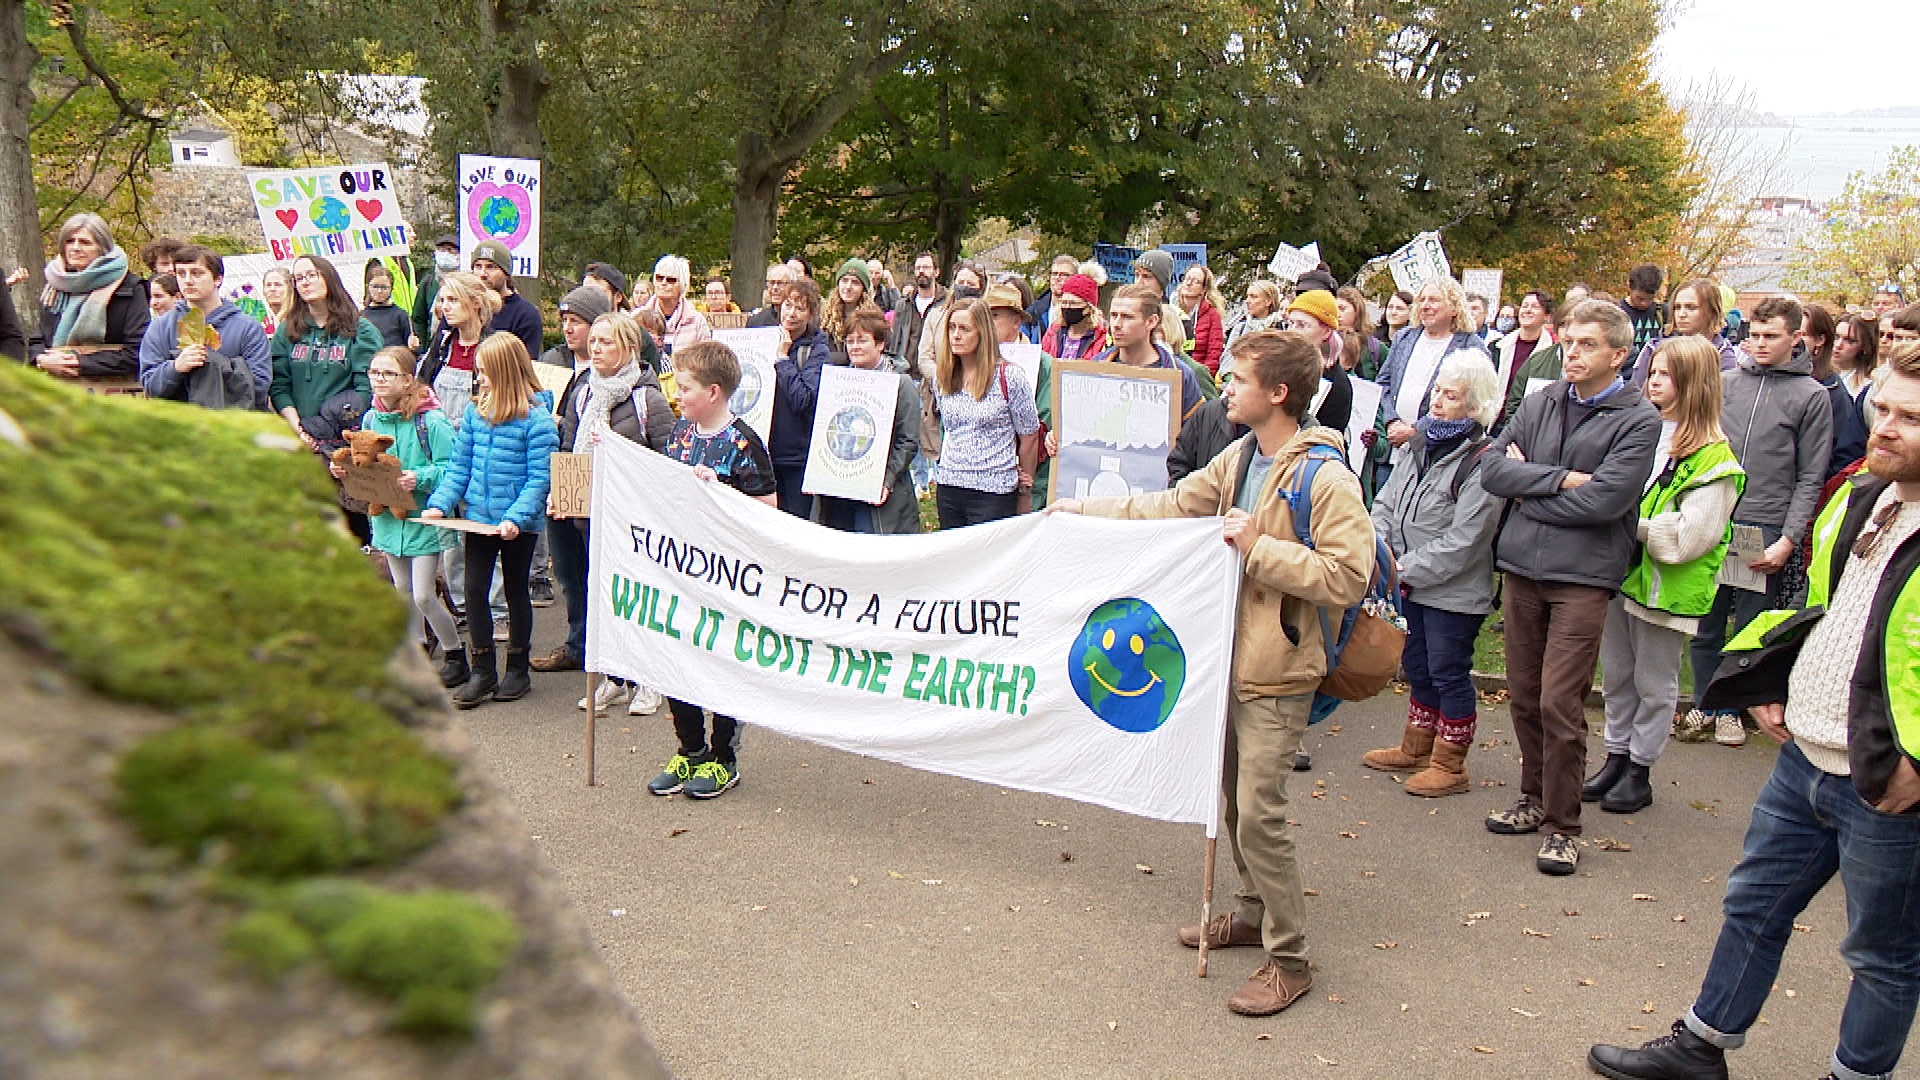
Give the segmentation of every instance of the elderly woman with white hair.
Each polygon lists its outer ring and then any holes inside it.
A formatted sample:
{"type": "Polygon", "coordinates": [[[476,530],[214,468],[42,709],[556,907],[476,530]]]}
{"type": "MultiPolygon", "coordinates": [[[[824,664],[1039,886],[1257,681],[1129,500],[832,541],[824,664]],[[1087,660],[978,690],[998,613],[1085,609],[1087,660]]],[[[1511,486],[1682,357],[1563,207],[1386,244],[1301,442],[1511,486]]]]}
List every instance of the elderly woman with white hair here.
{"type": "Polygon", "coordinates": [[[691,270],[689,262],[684,257],[668,254],[658,260],[652,277],[653,295],[647,306],[659,314],[666,327],[661,339],[662,353],[669,359],[675,350],[712,337],[711,325],[686,297],[691,270]]]}
{"type": "Polygon", "coordinates": [[[131,378],[138,373],[138,350],[150,320],[148,284],[130,268],[127,254],[116,244],[106,222],[96,214],[84,213],[70,217],[59,231],[56,256],[46,264],[44,274],[47,285],[41,297],[41,326],[46,348],[36,359],[37,366],[53,375],[81,380],[131,378]]]}
{"type": "Polygon", "coordinates": [[[1474,645],[1483,620],[1495,605],[1494,542],[1505,500],[1490,495],[1480,483],[1480,459],[1490,441],[1486,430],[1503,404],[1498,374],[1483,352],[1459,351],[1443,360],[1434,375],[1428,409],[1414,424],[1403,455],[1372,509],[1373,524],[1394,554],[1406,595],[1405,612],[1409,632],[1401,661],[1411,687],[1408,715],[1401,745],[1367,752],[1362,761],[1371,768],[1414,773],[1403,786],[1409,794],[1434,797],[1465,792],[1471,784],[1464,765],[1477,722],[1477,698],[1471,674],[1474,645]]]}

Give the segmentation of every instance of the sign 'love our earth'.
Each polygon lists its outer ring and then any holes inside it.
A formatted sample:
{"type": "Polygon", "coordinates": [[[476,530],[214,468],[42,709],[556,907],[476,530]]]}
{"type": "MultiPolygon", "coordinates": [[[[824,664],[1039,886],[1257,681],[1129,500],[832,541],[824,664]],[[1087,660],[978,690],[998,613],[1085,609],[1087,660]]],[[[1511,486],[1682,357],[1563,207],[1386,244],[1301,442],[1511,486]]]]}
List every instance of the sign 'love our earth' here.
{"type": "Polygon", "coordinates": [[[539,274],[540,208],[540,160],[468,155],[459,156],[460,247],[463,265],[470,265],[476,245],[493,240],[505,245],[512,257],[511,275],[528,278],[539,274]]]}

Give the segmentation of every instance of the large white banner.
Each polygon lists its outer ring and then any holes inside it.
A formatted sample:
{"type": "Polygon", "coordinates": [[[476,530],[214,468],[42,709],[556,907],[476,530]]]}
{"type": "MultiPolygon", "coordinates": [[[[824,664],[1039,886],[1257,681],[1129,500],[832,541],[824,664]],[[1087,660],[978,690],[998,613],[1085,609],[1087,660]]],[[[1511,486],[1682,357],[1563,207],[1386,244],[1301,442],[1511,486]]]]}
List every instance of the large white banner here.
{"type": "Polygon", "coordinates": [[[1067,515],[1031,515],[955,531],[907,537],[841,533],[795,519],[621,439],[602,442],[595,460],[587,665],[790,736],[927,770],[1073,799],[1162,820],[1215,825],[1240,563],[1213,519],[1132,522],[1067,515]],[[1086,572],[1095,552],[1100,573],[1086,572]]]}

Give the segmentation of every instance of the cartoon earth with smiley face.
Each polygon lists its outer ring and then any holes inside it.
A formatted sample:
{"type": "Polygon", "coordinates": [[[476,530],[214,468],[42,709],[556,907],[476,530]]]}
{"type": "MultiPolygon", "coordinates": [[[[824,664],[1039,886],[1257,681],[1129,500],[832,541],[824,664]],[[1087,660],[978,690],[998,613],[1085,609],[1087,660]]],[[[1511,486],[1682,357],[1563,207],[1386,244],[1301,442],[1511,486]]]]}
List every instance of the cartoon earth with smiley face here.
{"type": "Polygon", "coordinates": [[[1158,729],[1169,718],[1185,682],[1186,666],[1184,651],[1173,631],[1150,604],[1137,598],[1114,598],[1090,613],[1071,651],[1069,677],[1078,697],[1099,718],[1118,730],[1141,734],[1158,729]]]}

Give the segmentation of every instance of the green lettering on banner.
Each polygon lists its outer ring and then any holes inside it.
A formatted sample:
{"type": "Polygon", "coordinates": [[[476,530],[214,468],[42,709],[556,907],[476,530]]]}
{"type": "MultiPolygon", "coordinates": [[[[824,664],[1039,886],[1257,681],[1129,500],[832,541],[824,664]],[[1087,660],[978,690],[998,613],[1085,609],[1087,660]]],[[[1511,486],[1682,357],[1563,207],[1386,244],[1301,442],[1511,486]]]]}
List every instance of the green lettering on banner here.
{"type": "Polygon", "coordinates": [[[886,652],[875,652],[873,656],[873,668],[872,673],[868,680],[866,688],[871,692],[879,694],[885,694],[886,690],[885,680],[891,672],[891,654],[886,652]]]}
{"type": "Polygon", "coordinates": [[[855,650],[848,648],[840,686],[854,685],[856,676],[860,685],[864,686],[872,665],[872,654],[867,650],[858,650],[859,658],[855,659],[855,650]]]}
{"type": "Polygon", "coordinates": [[[755,653],[755,659],[761,668],[769,668],[779,662],[781,650],[780,634],[770,628],[762,626],[758,631],[755,653]]]}
{"type": "Polygon", "coordinates": [[[842,650],[839,646],[828,644],[826,646],[831,652],[831,660],[830,669],[826,677],[827,681],[831,684],[836,681],[841,666],[842,650]]]}
{"type": "Polygon", "coordinates": [[[719,633],[727,615],[718,609],[706,609],[709,616],[709,624],[710,628],[704,646],[709,652],[713,651],[719,633]]]}
{"type": "Polygon", "coordinates": [[[902,696],[907,699],[917,701],[922,700],[923,690],[921,683],[924,678],[926,665],[930,658],[925,654],[913,652],[908,674],[902,688],[902,696]]]}
{"type": "Polygon", "coordinates": [[[632,581],[614,574],[611,585],[613,610],[616,617],[630,620],[641,596],[641,589],[632,581]]]}
{"type": "Polygon", "coordinates": [[[746,619],[739,620],[734,649],[735,656],[738,661],[745,663],[753,662],[754,656],[753,649],[747,646],[746,642],[749,636],[756,632],[756,626],[746,619]]]}
{"type": "Polygon", "coordinates": [[[968,693],[969,683],[974,671],[974,663],[963,658],[954,661],[952,676],[952,690],[949,703],[961,707],[967,707],[969,703],[968,693]]]}
{"type": "Polygon", "coordinates": [[[664,622],[664,631],[670,638],[680,639],[682,635],[674,626],[674,616],[677,611],[678,594],[670,596],[668,609],[664,622]]]}
{"type": "Polygon", "coordinates": [[[994,664],[992,708],[998,711],[1004,693],[1006,704],[1006,712],[1010,715],[1014,714],[1018,703],[1020,678],[1017,668],[1010,677],[1004,680],[999,676],[1004,665],[994,664]]]}
{"type": "Polygon", "coordinates": [[[923,700],[936,700],[943,704],[949,704],[947,689],[947,658],[938,657],[928,679],[927,685],[923,695],[923,700]]]}

